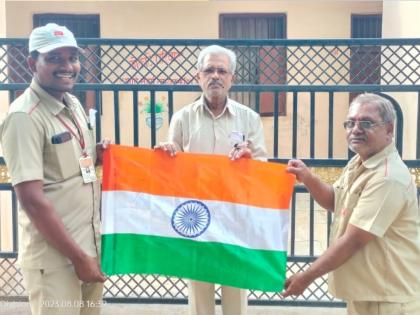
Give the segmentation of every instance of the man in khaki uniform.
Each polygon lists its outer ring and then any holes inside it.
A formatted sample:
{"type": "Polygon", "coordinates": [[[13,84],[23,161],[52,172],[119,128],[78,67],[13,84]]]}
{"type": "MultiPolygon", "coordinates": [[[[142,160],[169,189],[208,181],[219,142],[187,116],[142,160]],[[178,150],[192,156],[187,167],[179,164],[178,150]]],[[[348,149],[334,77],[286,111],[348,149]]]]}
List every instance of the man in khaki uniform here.
{"type": "MultiPolygon", "coordinates": [[[[236,57],[233,51],[214,45],[203,49],[199,55],[197,65],[197,78],[203,93],[199,100],[184,107],[173,116],[170,124],[168,142],[162,143],[155,147],[165,150],[171,155],[175,155],[177,151],[228,155],[233,161],[241,157],[266,160],[267,156],[261,119],[259,115],[251,109],[228,98],[228,92],[233,82],[236,65],[236,57]]],[[[214,300],[214,284],[196,281],[189,281],[189,305],[190,315],[214,315],[215,311],[214,300]]],[[[222,307],[224,315],[241,315],[246,314],[247,302],[247,291],[222,285],[222,307]]]]}
{"type": "Polygon", "coordinates": [[[94,173],[94,165],[98,152],[98,161],[101,157],[103,146],[96,147],[92,128],[79,101],[68,93],[73,87],[80,72],[79,49],[73,35],[67,28],[51,23],[33,30],[30,36],[28,64],[33,74],[33,79],[29,88],[11,104],[8,115],[0,127],[0,135],[4,155],[15,191],[20,202],[19,221],[20,229],[19,260],[33,315],[62,314],[70,315],[89,314],[98,314],[102,299],[102,283],[105,279],[98,264],[100,246],[99,223],[99,201],[100,195],[99,184],[94,173]]]}
{"type": "Polygon", "coordinates": [[[312,174],[302,161],[296,160],[289,161],[289,169],[307,188],[316,201],[323,207],[334,211],[334,219],[332,225],[330,247],[305,271],[294,275],[286,281],[284,296],[299,295],[317,278],[329,272],[329,290],[337,298],[344,299],[347,303],[348,314],[367,315],[420,315],[420,279],[419,275],[420,257],[419,214],[416,186],[407,168],[398,154],[393,141],[395,114],[391,102],[375,94],[362,94],[352,102],[347,119],[344,124],[350,149],[357,153],[349,162],[342,175],[334,185],[325,184],[312,174]]]}

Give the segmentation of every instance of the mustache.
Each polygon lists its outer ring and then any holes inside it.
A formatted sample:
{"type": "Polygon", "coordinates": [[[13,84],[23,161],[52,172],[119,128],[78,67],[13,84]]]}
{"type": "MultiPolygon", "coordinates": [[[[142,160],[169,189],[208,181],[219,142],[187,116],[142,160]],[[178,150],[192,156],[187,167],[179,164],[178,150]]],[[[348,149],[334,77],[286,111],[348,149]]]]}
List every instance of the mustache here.
{"type": "Polygon", "coordinates": [[[217,85],[223,87],[223,85],[220,81],[216,80],[211,80],[213,81],[210,81],[208,85],[210,86],[213,85],[217,85]]]}

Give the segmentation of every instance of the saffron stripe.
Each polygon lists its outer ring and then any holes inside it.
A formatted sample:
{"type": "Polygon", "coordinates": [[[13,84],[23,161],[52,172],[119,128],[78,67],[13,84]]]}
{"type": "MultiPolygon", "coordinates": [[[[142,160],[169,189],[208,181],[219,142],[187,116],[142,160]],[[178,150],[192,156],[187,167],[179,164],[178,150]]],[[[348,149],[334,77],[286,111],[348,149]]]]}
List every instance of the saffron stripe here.
{"type": "Polygon", "coordinates": [[[104,166],[103,191],[119,190],[149,193],[155,195],[174,196],[204,200],[215,200],[246,204],[264,208],[277,209],[288,209],[293,188],[294,176],[286,172],[286,166],[281,164],[256,161],[249,159],[241,159],[237,161],[231,161],[225,156],[184,153],[178,153],[176,157],[170,157],[160,150],[154,150],[111,145],[110,149],[105,151],[104,166]]]}

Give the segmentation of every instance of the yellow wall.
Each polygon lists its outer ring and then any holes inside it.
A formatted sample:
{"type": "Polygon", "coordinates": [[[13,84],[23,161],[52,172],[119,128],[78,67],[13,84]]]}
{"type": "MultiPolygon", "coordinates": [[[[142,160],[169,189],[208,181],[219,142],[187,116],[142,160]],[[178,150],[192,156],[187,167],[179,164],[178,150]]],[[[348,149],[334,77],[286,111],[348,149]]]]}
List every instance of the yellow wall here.
{"type": "Polygon", "coordinates": [[[0,0],[0,35],[1,37],[5,37],[6,35],[6,4],[5,0],[0,0]]]}
{"type": "MultiPolygon", "coordinates": [[[[6,26],[6,4],[5,0],[0,0],[0,37],[7,37],[6,26]]],[[[4,91],[0,91],[0,119],[2,119],[2,114],[7,110],[8,96],[8,92],[4,91]]],[[[0,69],[2,69],[6,66],[0,62],[0,69]]],[[[2,78],[0,76],[0,82],[2,78]]]]}
{"type": "Polygon", "coordinates": [[[32,14],[39,13],[73,13],[100,14],[101,20],[101,37],[112,38],[218,38],[219,13],[265,13],[270,12],[287,14],[287,28],[288,38],[348,38],[350,33],[350,17],[352,13],[377,13],[382,11],[382,5],[380,1],[271,1],[255,0],[251,1],[145,1],[81,1],[7,1],[7,37],[27,37],[31,29],[32,23],[32,14]]]}

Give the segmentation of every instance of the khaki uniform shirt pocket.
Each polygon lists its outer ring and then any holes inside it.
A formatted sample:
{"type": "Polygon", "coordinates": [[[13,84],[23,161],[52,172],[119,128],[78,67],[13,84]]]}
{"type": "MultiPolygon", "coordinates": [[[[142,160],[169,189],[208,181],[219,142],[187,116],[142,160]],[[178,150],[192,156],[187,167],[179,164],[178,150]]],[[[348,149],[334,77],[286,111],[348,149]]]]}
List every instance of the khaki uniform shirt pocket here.
{"type": "Polygon", "coordinates": [[[352,215],[353,211],[357,204],[360,197],[360,193],[356,192],[346,192],[341,186],[337,185],[335,188],[336,197],[336,201],[338,201],[335,206],[334,216],[332,226],[330,243],[342,236],[345,232],[347,228],[350,218],[352,215]]]}
{"type": "Polygon", "coordinates": [[[345,232],[349,223],[351,217],[354,209],[356,206],[360,197],[360,194],[356,193],[350,193],[348,196],[343,208],[341,209],[340,210],[340,214],[339,218],[340,218],[337,229],[337,235],[338,237],[342,236],[345,232]]]}
{"type": "Polygon", "coordinates": [[[78,163],[78,158],[75,153],[74,146],[72,141],[67,141],[65,142],[56,144],[48,143],[44,153],[44,179],[48,182],[49,180],[54,181],[60,181],[74,176],[80,172],[80,169],[78,163]]]}

